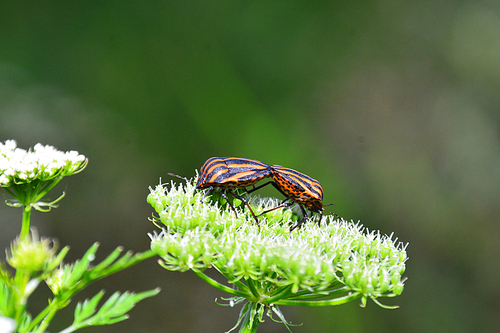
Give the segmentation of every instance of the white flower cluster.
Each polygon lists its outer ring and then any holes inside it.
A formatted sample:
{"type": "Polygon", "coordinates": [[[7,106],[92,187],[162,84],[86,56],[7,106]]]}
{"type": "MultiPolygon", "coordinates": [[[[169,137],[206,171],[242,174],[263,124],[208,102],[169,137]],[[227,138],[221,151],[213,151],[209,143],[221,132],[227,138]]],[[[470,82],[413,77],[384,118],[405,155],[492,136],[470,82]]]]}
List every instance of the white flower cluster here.
{"type": "MultiPolygon", "coordinates": [[[[323,216],[321,226],[308,220],[299,230],[289,233],[289,226],[295,224],[289,210],[278,210],[270,217],[261,217],[259,229],[249,212],[241,212],[237,218],[229,208],[224,209],[219,206],[200,202],[202,192],[196,191],[194,182],[189,182],[185,185],[159,186],[152,190],[147,199],[159,216],[152,221],[164,230],[158,235],[151,235],[151,249],[164,260],[160,263],[165,269],[182,272],[190,270],[200,273],[214,266],[228,281],[255,280],[257,285],[267,286],[268,290],[262,292],[273,299],[274,293],[288,287],[291,291],[290,298],[306,292],[309,300],[313,298],[313,289],[319,299],[334,286],[345,286],[346,293],[355,293],[362,298],[392,297],[402,293],[405,280],[402,276],[406,268],[406,245],[378,232],[371,232],[360,224],[343,220],[335,220],[334,216],[323,216]]],[[[253,208],[255,212],[265,209],[266,203],[262,202],[253,208]]]]}
{"type": "Polygon", "coordinates": [[[60,151],[49,145],[45,146],[39,143],[34,146],[33,150],[26,150],[21,148],[17,148],[17,144],[15,140],[8,140],[4,143],[0,142],[0,187],[9,187],[18,184],[24,184],[32,182],[35,180],[45,181],[53,179],[60,176],[62,177],[74,174],[82,170],[86,165],[87,160],[85,156],[80,154],[76,151],[70,151],[66,152],[60,151]]]}

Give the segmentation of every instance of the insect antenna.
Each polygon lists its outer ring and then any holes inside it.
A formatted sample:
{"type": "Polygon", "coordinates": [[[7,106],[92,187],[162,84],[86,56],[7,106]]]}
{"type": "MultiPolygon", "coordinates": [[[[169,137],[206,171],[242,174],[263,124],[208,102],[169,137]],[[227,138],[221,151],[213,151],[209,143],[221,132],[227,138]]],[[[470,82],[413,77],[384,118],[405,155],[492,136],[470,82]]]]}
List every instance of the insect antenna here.
{"type": "Polygon", "coordinates": [[[331,203],[327,205],[325,205],[323,206],[323,210],[330,213],[340,219],[344,219],[341,217],[337,214],[325,209],[324,207],[328,206],[335,205],[335,203],[331,203]]]}
{"type": "Polygon", "coordinates": [[[168,173],[167,173],[168,175],[176,177],[184,180],[188,183],[189,183],[189,179],[185,177],[177,175],[178,174],[168,173]]]}

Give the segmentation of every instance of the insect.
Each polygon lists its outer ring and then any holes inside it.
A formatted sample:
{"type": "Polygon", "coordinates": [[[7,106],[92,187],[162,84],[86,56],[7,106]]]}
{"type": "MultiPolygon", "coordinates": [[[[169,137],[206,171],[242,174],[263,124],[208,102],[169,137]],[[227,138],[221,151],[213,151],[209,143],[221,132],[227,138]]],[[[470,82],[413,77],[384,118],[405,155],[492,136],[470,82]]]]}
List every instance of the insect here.
{"type": "MultiPolygon", "coordinates": [[[[244,188],[248,186],[253,185],[264,178],[271,177],[272,171],[270,166],[259,161],[245,158],[223,157],[212,157],[206,161],[200,169],[200,173],[196,185],[196,189],[208,189],[201,200],[202,202],[207,195],[217,188],[220,188],[222,197],[226,199],[233,211],[237,214],[235,208],[229,201],[226,194],[228,194],[244,202],[250,211],[257,223],[259,224],[256,216],[245,198],[233,192],[232,189],[237,188],[244,188]]],[[[253,188],[251,192],[259,188],[253,188]]]]}
{"type": "MultiPolygon", "coordinates": [[[[308,216],[307,217],[306,209],[312,212],[310,218],[312,218],[313,213],[320,213],[320,219],[317,224],[320,223],[323,213],[325,210],[322,202],[323,198],[323,189],[318,181],[304,174],[292,169],[277,165],[271,165],[272,170],[271,175],[273,181],[260,186],[255,189],[271,184],[286,197],[281,204],[258,215],[259,216],[276,209],[289,206],[294,203],[298,204],[304,217],[304,219],[289,229],[292,231],[304,223],[308,216]]],[[[339,217],[336,213],[329,212],[338,217],[339,217]]]]}

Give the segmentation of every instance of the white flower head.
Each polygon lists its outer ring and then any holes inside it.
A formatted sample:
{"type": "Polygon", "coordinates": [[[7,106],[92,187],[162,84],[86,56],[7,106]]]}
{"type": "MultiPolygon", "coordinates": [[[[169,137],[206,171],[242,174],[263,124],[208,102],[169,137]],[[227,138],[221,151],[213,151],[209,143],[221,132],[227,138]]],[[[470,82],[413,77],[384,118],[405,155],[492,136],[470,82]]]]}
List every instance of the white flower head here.
{"type": "Polygon", "coordinates": [[[71,175],[80,171],[86,166],[87,160],[85,156],[80,154],[76,151],[63,152],[49,145],[36,144],[33,149],[26,150],[21,148],[17,148],[17,143],[13,140],[8,140],[3,143],[0,142],[0,187],[9,187],[14,185],[30,183],[37,180],[42,181],[52,180],[57,177],[62,177],[71,175]]]}
{"type": "MultiPolygon", "coordinates": [[[[340,304],[346,299],[361,298],[363,306],[368,298],[377,302],[377,297],[391,297],[401,294],[404,288],[404,280],[400,277],[405,270],[406,254],[406,245],[376,231],[370,231],[358,223],[323,215],[321,225],[314,223],[306,223],[298,230],[290,232],[289,227],[295,223],[289,210],[276,210],[275,214],[260,219],[260,227],[257,226],[249,211],[243,211],[237,216],[230,210],[218,204],[199,202],[203,194],[196,190],[193,182],[189,181],[184,185],[160,185],[150,191],[147,201],[155,210],[158,215],[151,220],[162,229],[161,233],[151,235],[151,249],[162,258],[160,265],[168,270],[181,271],[193,270],[200,277],[204,270],[214,267],[224,276],[224,280],[232,282],[244,281],[233,294],[237,296],[248,295],[248,299],[271,299],[273,304],[279,304],[281,298],[294,297],[293,301],[284,301],[280,304],[302,304],[298,301],[303,294],[304,302],[332,295],[330,306],[340,304]],[[259,286],[258,290],[250,290],[249,284],[259,286]]],[[[256,204],[256,211],[266,209],[270,200],[262,200],[256,204]]],[[[230,287],[226,286],[220,290],[229,291],[230,287]]]]}

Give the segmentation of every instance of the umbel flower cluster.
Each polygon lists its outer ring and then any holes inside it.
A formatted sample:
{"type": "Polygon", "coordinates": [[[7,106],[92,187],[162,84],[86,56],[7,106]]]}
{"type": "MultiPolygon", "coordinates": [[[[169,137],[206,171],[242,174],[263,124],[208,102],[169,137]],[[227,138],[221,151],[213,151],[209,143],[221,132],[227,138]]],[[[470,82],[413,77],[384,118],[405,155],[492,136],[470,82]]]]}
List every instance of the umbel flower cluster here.
{"type": "MultiPolygon", "coordinates": [[[[284,324],[288,326],[279,309],[278,305],[325,306],[342,304],[359,298],[363,307],[369,298],[381,306],[392,309],[376,300],[381,297],[393,297],[402,293],[405,280],[402,276],[407,258],[406,245],[399,243],[390,236],[382,235],[378,232],[371,232],[358,223],[335,219],[331,216],[324,216],[320,224],[308,222],[298,229],[289,233],[289,226],[295,223],[293,211],[280,209],[260,217],[260,229],[250,214],[241,210],[237,217],[223,202],[200,202],[203,193],[195,190],[193,181],[184,185],[158,186],[146,198],[158,214],[152,220],[163,232],[151,236],[151,247],[162,259],[159,263],[168,270],[184,272],[190,270],[210,284],[236,296],[229,300],[231,305],[241,302],[248,301],[240,314],[239,324],[256,327],[265,309],[270,313],[274,312],[284,324]],[[205,269],[213,268],[223,275],[222,283],[204,274],[205,269]]],[[[254,197],[249,198],[257,213],[275,205],[276,201],[254,197]]],[[[245,207],[236,199],[233,204],[245,207]]],[[[251,332],[255,330],[249,329],[240,331],[251,332]]]]}
{"type": "Polygon", "coordinates": [[[8,140],[3,143],[0,142],[0,186],[7,187],[34,182],[35,180],[44,181],[48,181],[58,177],[68,176],[76,173],[82,170],[86,164],[86,160],[85,156],[80,154],[76,151],[60,151],[49,145],[36,144],[32,150],[26,150],[21,148],[17,148],[17,143],[13,140],[8,140]]]}
{"type": "Polygon", "coordinates": [[[47,212],[52,208],[57,207],[56,203],[64,197],[64,193],[58,198],[50,202],[44,202],[40,200],[65,177],[75,174],[83,170],[87,164],[87,160],[85,156],[80,154],[76,151],[62,152],[49,145],[36,144],[33,149],[26,150],[21,148],[17,148],[17,143],[13,140],[8,140],[3,143],[0,142],[0,186],[13,197],[5,201],[7,204],[14,207],[23,207],[23,220],[21,234],[22,237],[26,237],[29,232],[30,216],[31,208],[41,211],[47,212]]]}

